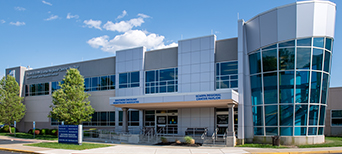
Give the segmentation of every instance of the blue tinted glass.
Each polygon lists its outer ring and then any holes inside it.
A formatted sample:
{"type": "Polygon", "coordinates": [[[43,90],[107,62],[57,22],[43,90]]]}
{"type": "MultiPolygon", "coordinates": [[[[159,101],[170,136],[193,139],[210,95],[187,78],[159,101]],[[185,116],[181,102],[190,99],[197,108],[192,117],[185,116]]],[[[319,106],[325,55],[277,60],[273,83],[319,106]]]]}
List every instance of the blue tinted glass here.
{"type": "Polygon", "coordinates": [[[323,81],[322,87],[322,91],[321,102],[322,104],[326,104],[327,99],[327,95],[328,89],[329,88],[328,85],[329,85],[328,82],[329,78],[328,80],[329,75],[325,73],[323,73],[323,79],[322,83],[323,81]]]}
{"type": "Polygon", "coordinates": [[[309,83],[309,79],[310,75],[308,71],[297,71],[296,74],[296,103],[308,103],[309,83]]]}
{"type": "Polygon", "coordinates": [[[216,82],[216,89],[220,89],[220,82],[216,82]]]}
{"type": "Polygon", "coordinates": [[[238,75],[233,75],[229,77],[231,78],[229,79],[238,79],[238,75]]]}
{"type": "Polygon", "coordinates": [[[108,76],[103,76],[101,77],[100,78],[100,82],[102,83],[100,83],[102,87],[104,86],[108,86],[108,76]]]}
{"type": "Polygon", "coordinates": [[[269,74],[264,74],[264,103],[267,104],[272,104],[277,103],[277,73],[267,73],[269,74]]]}
{"type": "Polygon", "coordinates": [[[237,88],[238,86],[238,80],[233,80],[235,81],[231,81],[230,84],[230,88],[237,88]]]}
{"type": "Polygon", "coordinates": [[[295,126],[305,126],[307,125],[307,121],[308,107],[307,105],[296,105],[295,112],[295,126]]]}
{"type": "Polygon", "coordinates": [[[319,103],[320,99],[320,95],[321,79],[321,72],[312,72],[311,79],[311,85],[310,102],[313,103],[319,103]]]}
{"type": "Polygon", "coordinates": [[[134,83],[136,84],[131,84],[132,89],[134,87],[139,87],[139,83],[134,83]]]}
{"type": "Polygon", "coordinates": [[[286,48],[282,49],[279,49],[279,69],[282,70],[294,69],[295,50],[293,49],[295,48],[286,48]]]}
{"type": "Polygon", "coordinates": [[[150,82],[155,81],[155,71],[146,71],[146,82],[150,82]]]}
{"type": "Polygon", "coordinates": [[[297,69],[310,69],[311,53],[311,48],[297,48],[297,69]]]}
{"type": "Polygon", "coordinates": [[[256,53],[249,55],[249,60],[250,70],[250,74],[253,74],[261,72],[261,63],[260,52],[256,53]]]}
{"type": "Polygon", "coordinates": [[[226,75],[237,74],[238,65],[237,61],[233,61],[235,62],[229,62],[221,63],[220,74],[221,75],[226,75]]]}
{"type": "Polygon", "coordinates": [[[131,72],[131,83],[134,83],[139,82],[139,72],[131,72]]]}
{"type": "Polygon", "coordinates": [[[123,84],[125,85],[119,85],[119,88],[127,88],[127,84],[123,84]]]}
{"type": "Polygon", "coordinates": [[[332,39],[328,38],[326,38],[326,42],[325,47],[326,49],[331,51],[332,41],[332,39]]]}
{"type": "Polygon", "coordinates": [[[173,69],[168,69],[160,70],[160,81],[170,80],[174,80],[175,78],[174,69],[172,68],[173,69]]]}
{"type": "Polygon", "coordinates": [[[109,84],[111,87],[111,89],[114,89],[115,87],[115,75],[111,75],[109,80],[109,84]]]}
{"type": "Polygon", "coordinates": [[[160,82],[159,85],[166,85],[166,82],[160,82]]]}
{"type": "Polygon", "coordinates": [[[220,75],[220,70],[219,72],[220,69],[219,65],[220,67],[220,63],[217,63],[216,66],[216,74],[217,76],[220,75]]]}
{"type": "Polygon", "coordinates": [[[317,105],[312,105],[310,106],[309,117],[309,125],[317,125],[318,123],[318,114],[319,106],[317,105]]]}
{"type": "Polygon", "coordinates": [[[306,127],[295,127],[295,134],[293,135],[298,136],[305,136],[306,134],[306,127]]]}
{"type": "Polygon", "coordinates": [[[293,134],[293,127],[280,127],[280,135],[283,136],[292,136],[293,134]]]}
{"type": "Polygon", "coordinates": [[[278,111],[277,110],[278,106],[276,105],[273,105],[269,106],[265,106],[265,126],[277,126],[278,117],[277,115],[278,111]]]}
{"type": "Polygon", "coordinates": [[[330,63],[331,53],[327,51],[325,51],[324,67],[324,71],[330,73],[330,63]]]}
{"type": "Polygon", "coordinates": [[[221,81],[220,84],[220,88],[229,88],[229,81],[221,81]]]}
{"type": "Polygon", "coordinates": [[[263,128],[258,127],[254,127],[254,135],[263,135],[264,134],[263,129],[263,128]]]}
{"type": "Polygon", "coordinates": [[[277,51],[276,49],[274,50],[263,51],[262,56],[263,60],[262,58],[263,64],[263,70],[264,72],[277,70],[277,51]]]}
{"type": "Polygon", "coordinates": [[[251,86],[252,100],[252,105],[262,104],[262,94],[261,79],[261,75],[255,75],[250,77],[251,86]]]}
{"type": "MultiPolygon", "coordinates": [[[[57,89],[57,82],[52,82],[52,91],[58,90],[57,89]]],[[[29,90],[24,90],[27,91],[29,90]]],[[[86,87],[86,84],[85,85],[86,87]]]]}
{"type": "Polygon", "coordinates": [[[98,77],[93,77],[91,83],[92,81],[92,91],[97,91],[98,89],[99,84],[98,79],[98,77]]]}
{"type": "Polygon", "coordinates": [[[291,46],[295,46],[295,40],[290,41],[281,43],[279,43],[279,47],[286,47],[291,46]]]}
{"type": "Polygon", "coordinates": [[[320,116],[319,125],[325,125],[325,109],[326,107],[325,106],[321,106],[320,111],[320,116]]]}
{"type": "Polygon", "coordinates": [[[253,109],[253,122],[254,126],[263,126],[263,122],[262,121],[263,117],[263,113],[262,106],[254,106],[253,109]]]}
{"type": "MultiPolygon", "coordinates": [[[[120,74],[119,75],[119,84],[127,84],[128,82],[127,77],[128,79],[128,77],[127,73],[122,73],[120,74]]],[[[120,88],[121,88],[121,87],[120,86],[120,88]]]]}
{"type": "Polygon", "coordinates": [[[266,135],[274,136],[278,135],[278,128],[276,127],[266,127],[266,135]]]}
{"type": "Polygon", "coordinates": [[[304,39],[298,39],[297,42],[297,46],[311,46],[311,38],[308,38],[304,39]]]}
{"type": "Polygon", "coordinates": [[[145,88],[145,93],[148,94],[150,93],[150,88],[145,88]]]}
{"type": "Polygon", "coordinates": [[[229,80],[230,77],[228,76],[223,76],[222,75],[221,80],[229,80]]]}
{"type": "Polygon", "coordinates": [[[279,102],[282,103],[293,103],[294,99],[294,71],[287,71],[283,72],[280,72],[279,75],[279,102]]]}
{"type": "Polygon", "coordinates": [[[167,92],[175,92],[175,89],[173,85],[171,86],[167,86],[167,92]]]}
{"type": "Polygon", "coordinates": [[[322,70],[323,55],[323,51],[322,49],[318,49],[314,48],[313,50],[312,65],[312,69],[315,70],[322,70]]]}
{"type": "Polygon", "coordinates": [[[161,86],[159,92],[161,93],[165,93],[166,91],[166,86],[161,86]]]}
{"type": "Polygon", "coordinates": [[[277,48],[277,44],[276,44],[269,46],[262,49],[263,50],[271,49],[276,48],[277,48]]]}
{"type": "Polygon", "coordinates": [[[292,126],[293,124],[293,105],[281,105],[279,106],[280,112],[280,126],[292,126]]]}
{"type": "Polygon", "coordinates": [[[324,131],[324,127],[319,127],[318,134],[319,135],[323,135],[324,131]]]}
{"type": "Polygon", "coordinates": [[[324,38],[314,38],[313,45],[313,46],[318,47],[319,47],[323,48],[324,46],[324,38]]]}
{"type": "Polygon", "coordinates": [[[309,127],[308,130],[308,135],[317,135],[317,127],[309,127]]]}

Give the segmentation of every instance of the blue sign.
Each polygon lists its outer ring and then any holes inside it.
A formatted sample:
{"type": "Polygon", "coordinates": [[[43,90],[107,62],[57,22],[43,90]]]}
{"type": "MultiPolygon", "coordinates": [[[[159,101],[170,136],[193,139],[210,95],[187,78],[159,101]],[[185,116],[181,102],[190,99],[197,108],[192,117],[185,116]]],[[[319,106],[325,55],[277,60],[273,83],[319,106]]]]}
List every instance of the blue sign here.
{"type": "Polygon", "coordinates": [[[58,134],[58,143],[65,143],[78,144],[78,125],[59,125],[58,134]]]}
{"type": "Polygon", "coordinates": [[[201,95],[196,95],[196,100],[217,100],[221,99],[221,94],[199,94],[201,95]]]}
{"type": "Polygon", "coordinates": [[[139,100],[136,98],[132,98],[128,99],[115,99],[113,103],[111,104],[130,104],[139,103],[139,100]]]}
{"type": "Polygon", "coordinates": [[[33,129],[35,129],[35,121],[33,121],[33,129]]]}

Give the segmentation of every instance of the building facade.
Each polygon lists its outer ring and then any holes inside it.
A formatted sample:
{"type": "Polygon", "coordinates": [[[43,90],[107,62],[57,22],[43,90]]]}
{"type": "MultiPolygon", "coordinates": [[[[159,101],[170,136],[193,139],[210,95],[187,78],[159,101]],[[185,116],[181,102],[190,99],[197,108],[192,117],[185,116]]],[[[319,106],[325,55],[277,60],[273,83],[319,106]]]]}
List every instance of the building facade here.
{"type": "Polygon", "coordinates": [[[18,127],[21,132],[32,128],[32,122],[36,121],[36,128],[43,128],[56,127],[60,122],[47,117],[52,100],[51,93],[59,87],[57,82],[61,82],[68,68],[77,68],[85,79],[85,91],[91,94],[89,100],[96,111],[91,122],[85,122],[83,127],[94,128],[113,129],[121,131],[139,132],[139,129],[148,128],[165,134],[186,135],[189,128],[208,128],[208,134],[216,133],[227,135],[231,137],[236,136],[238,143],[251,142],[271,142],[271,136],[280,135],[282,144],[311,144],[324,142],[325,120],[329,83],[335,24],[336,5],[328,1],[303,1],[275,8],[260,14],[247,21],[238,20],[238,37],[220,40],[216,40],[216,35],[206,36],[178,41],[178,47],[148,51],[143,47],[117,51],[115,57],[94,60],[36,69],[29,69],[22,66],[6,69],[6,74],[14,75],[21,88],[21,93],[25,98],[24,103],[27,108],[27,113],[18,127]]]}

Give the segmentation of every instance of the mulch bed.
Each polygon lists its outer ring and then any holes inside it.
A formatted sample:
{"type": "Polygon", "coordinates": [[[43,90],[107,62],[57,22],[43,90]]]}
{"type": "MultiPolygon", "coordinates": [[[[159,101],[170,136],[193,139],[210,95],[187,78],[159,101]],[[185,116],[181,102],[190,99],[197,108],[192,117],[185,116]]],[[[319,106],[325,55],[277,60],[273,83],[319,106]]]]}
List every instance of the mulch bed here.
{"type": "Polygon", "coordinates": [[[165,145],[178,146],[182,146],[193,147],[197,147],[202,146],[202,143],[189,144],[185,143],[181,142],[183,143],[170,142],[164,143],[162,142],[160,142],[154,145],[165,145]]]}

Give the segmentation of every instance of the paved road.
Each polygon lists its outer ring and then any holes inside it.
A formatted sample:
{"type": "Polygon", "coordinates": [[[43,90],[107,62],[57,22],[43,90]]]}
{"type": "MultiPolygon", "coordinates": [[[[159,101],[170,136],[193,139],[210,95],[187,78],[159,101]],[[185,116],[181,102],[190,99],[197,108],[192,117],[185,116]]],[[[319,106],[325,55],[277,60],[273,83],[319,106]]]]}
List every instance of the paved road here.
{"type": "Polygon", "coordinates": [[[0,151],[0,154],[29,154],[27,153],[20,153],[8,151],[0,151]]]}

